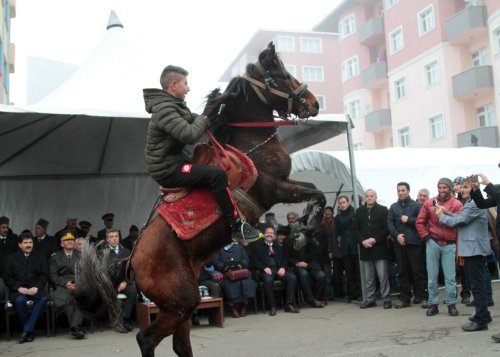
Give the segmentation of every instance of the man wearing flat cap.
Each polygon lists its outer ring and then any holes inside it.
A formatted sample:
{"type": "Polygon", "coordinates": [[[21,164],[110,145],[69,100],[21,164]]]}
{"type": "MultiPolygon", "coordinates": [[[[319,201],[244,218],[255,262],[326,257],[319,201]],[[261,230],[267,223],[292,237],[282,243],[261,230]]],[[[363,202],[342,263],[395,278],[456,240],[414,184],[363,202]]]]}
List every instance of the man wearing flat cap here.
{"type": "Polygon", "coordinates": [[[55,238],[47,234],[47,228],[49,223],[46,219],[40,218],[35,225],[35,236],[33,240],[34,248],[39,252],[43,254],[47,259],[58,250],[59,250],[58,245],[55,238]]]}
{"type": "Polygon", "coordinates": [[[13,232],[9,229],[9,225],[10,221],[8,217],[2,216],[0,219],[0,299],[2,299],[7,295],[8,289],[4,281],[4,270],[8,255],[16,251],[18,246],[18,236],[12,233],[13,232]]]}
{"type": "Polygon", "coordinates": [[[78,236],[85,236],[85,232],[77,226],[78,221],[76,216],[68,216],[66,219],[66,226],[60,230],[55,234],[56,245],[58,245],[63,234],[68,230],[72,231],[74,235],[78,236]]]}
{"type": "Polygon", "coordinates": [[[88,221],[83,220],[79,222],[79,226],[82,231],[85,233],[82,235],[77,236],[77,240],[79,238],[83,238],[88,240],[91,244],[96,244],[97,242],[97,237],[91,235],[90,229],[92,226],[92,224],[88,221]]]}
{"type": "Polygon", "coordinates": [[[50,258],[50,280],[55,287],[54,296],[56,307],[64,306],[66,315],[69,321],[71,334],[77,339],[82,339],[86,336],[81,326],[83,319],[83,315],[77,306],[70,293],[75,290],[75,266],[78,262],[80,258],[80,253],[74,249],[75,237],[71,231],[66,231],[61,238],[60,245],[63,250],[60,250],[50,258]]]}
{"type": "Polygon", "coordinates": [[[456,229],[440,224],[436,211],[439,206],[444,207],[445,210],[453,214],[459,214],[463,206],[461,202],[454,197],[452,193],[453,187],[452,181],[448,178],[441,178],[438,182],[438,195],[425,201],[420,211],[416,221],[416,228],[420,238],[424,240],[426,245],[426,263],[428,275],[428,293],[429,297],[428,302],[427,316],[432,316],[439,313],[438,307],[439,299],[438,283],[439,267],[441,266],[444,274],[446,295],[445,302],[448,306],[448,314],[451,316],[458,316],[458,312],[456,308],[457,296],[456,279],[455,281],[456,269],[456,263],[455,265],[457,233],[456,229]]]}
{"type": "MultiPolygon", "coordinates": [[[[105,228],[99,231],[98,230],[97,238],[98,242],[102,241],[106,239],[106,234],[112,230],[113,230],[114,218],[114,214],[112,213],[106,213],[101,217],[104,223],[105,228]]],[[[121,243],[122,238],[121,233],[118,229],[120,241],[121,243]]]]}

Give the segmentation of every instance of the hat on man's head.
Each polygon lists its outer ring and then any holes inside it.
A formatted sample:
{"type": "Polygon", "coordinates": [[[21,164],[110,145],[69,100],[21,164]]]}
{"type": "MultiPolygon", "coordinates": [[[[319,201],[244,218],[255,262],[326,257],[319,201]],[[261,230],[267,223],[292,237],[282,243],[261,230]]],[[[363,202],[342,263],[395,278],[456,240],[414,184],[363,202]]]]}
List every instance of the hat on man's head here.
{"type": "Polygon", "coordinates": [[[138,232],[139,230],[137,226],[135,225],[131,225],[129,229],[129,232],[134,231],[138,232]]]}
{"type": "Polygon", "coordinates": [[[71,231],[64,231],[63,234],[60,239],[62,243],[62,241],[72,240],[75,240],[75,236],[73,232],[71,231]]]}
{"type": "Polygon", "coordinates": [[[67,216],[66,221],[75,220],[77,220],[77,217],[75,216],[67,216]]]}
{"type": "Polygon", "coordinates": [[[87,221],[81,221],[80,220],[79,225],[82,229],[84,227],[88,228],[92,227],[91,223],[87,221]]]}
{"type": "Polygon", "coordinates": [[[465,179],[461,176],[457,176],[453,181],[453,184],[461,184],[465,179]]]}
{"type": "Polygon", "coordinates": [[[448,186],[451,189],[449,190],[453,190],[453,184],[451,180],[448,178],[444,177],[442,178],[438,181],[438,185],[440,184],[444,184],[448,186]]]}
{"type": "Polygon", "coordinates": [[[102,220],[113,220],[114,216],[114,214],[112,213],[107,213],[102,216],[102,220]]]}
{"type": "Polygon", "coordinates": [[[36,225],[43,227],[43,229],[45,229],[46,230],[49,224],[50,223],[46,220],[42,218],[40,218],[36,223],[36,225]]]}
{"type": "Polygon", "coordinates": [[[9,218],[8,218],[4,216],[3,216],[1,217],[0,218],[0,225],[7,224],[8,226],[10,222],[9,218]]]}

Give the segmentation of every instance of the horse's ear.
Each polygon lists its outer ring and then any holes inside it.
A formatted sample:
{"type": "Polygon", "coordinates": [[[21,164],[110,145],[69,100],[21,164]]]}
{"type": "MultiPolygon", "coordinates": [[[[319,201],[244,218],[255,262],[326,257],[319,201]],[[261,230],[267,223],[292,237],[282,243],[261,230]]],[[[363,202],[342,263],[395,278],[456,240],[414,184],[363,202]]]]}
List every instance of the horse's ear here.
{"type": "Polygon", "coordinates": [[[267,50],[268,48],[269,54],[270,56],[274,57],[275,55],[275,46],[273,42],[271,41],[268,45],[267,50]]]}

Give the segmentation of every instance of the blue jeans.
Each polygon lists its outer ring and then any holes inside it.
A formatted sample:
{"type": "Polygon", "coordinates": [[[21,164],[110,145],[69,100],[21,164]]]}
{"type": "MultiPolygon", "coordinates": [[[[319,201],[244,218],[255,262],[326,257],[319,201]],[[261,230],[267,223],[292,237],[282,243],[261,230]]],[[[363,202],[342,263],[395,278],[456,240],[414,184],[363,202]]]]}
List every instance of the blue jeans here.
{"type": "Polygon", "coordinates": [[[457,303],[456,279],[455,281],[456,271],[455,258],[456,252],[456,244],[450,244],[442,246],[438,245],[434,240],[430,239],[426,241],[426,260],[428,276],[428,290],[429,298],[428,303],[437,305],[439,302],[438,277],[439,273],[439,265],[440,263],[444,274],[445,284],[445,293],[446,291],[445,303],[449,305],[453,305],[457,303]]]}
{"type": "Polygon", "coordinates": [[[14,303],[15,309],[20,319],[23,326],[23,332],[33,332],[36,323],[39,317],[42,313],[46,304],[48,299],[47,295],[40,293],[34,296],[28,296],[18,293],[15,297],[14,303]],[[32,300],[34,302],[30,315],[28,311],[26,304],[28,300],[32,300]]]}

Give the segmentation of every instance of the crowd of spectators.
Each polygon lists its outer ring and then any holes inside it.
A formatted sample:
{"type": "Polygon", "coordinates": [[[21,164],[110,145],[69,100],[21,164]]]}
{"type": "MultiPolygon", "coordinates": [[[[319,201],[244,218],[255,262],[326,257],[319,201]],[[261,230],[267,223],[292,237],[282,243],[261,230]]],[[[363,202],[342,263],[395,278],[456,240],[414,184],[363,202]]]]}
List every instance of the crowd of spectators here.
{"type": "MultiPolygon", "coordinates": [[[[466,332],[486,330],[492,319],[488,308],[494,305],[488,261],[496,259],[495,250],[498,245],[499,217],[497,213],[496,224],[488,224],[488,207],[500,208],[499,185],[494,185],[481,173],[480,182],[475,181],[476,176],[438,179],[436,196],[430,197],[429,189],[420,189],[414,201],[411,197],[409,183],[399,182],[396,186],[398,200],[389,207],[377,203],[377,192],[371,188],[364,192],[364,203],[355,210],[348,195],[338,196],[334,207],[326,206],[320,232],[314,232],[293,212],[288,212],[286,224],[279,224],[271,211],[265,215],[265,221],[256,226],[265,237],[249,245],[236,241],[224,247],[202,268],[199,284],[208,288],[210,295],[223,297],[232,318],[247,316],[249,301],[256,299],[258,288],[262,289],[265,297],[261,303],[268,309],[270,316],[275,316],[280,305],[287,313],[299,313],[302,301],[313,308],[322,308],[330,301],[358,302],[361,309],[377,307],[376,297],[381,297],[384,309],[400,309],[418,305],[425,309],[428,317],[439,313],[439,284],[444,285],[446,310],[450,316],[457,316],[457,278],[462,282],[461,303],[475,307],[475,313],[462,328],[466,332]],[[277,300],[276,284],[282,286],[282,299],[277,300]],[[481,192],[480,183],[485,185],[486,199],[481,192]],[[360,267],[365,274],[362,286],[360,267]],[[393,305],[395,294],[398,301],[393,305]]],[[[110,266],[128,256],[138,236],[138,227],[131,225],[128,237],[122,237],[120,231],[113,228],[114,214],[108,213],[102,216],[104,227],[95,237],[91,233],[91,223],[68,216],[65,227],[51,236],[47,233],[49,222],[42,218],[35,223],[33,235],[27,228],[17,236],[10,230],[8,217],[0,217],[0,296],[15,308],[22,326],[21,343],[33,341],[35,324],[49,298],[65,310],[71,334],[78,339],[84,338],[83,316],[72,302],[70,293],[75,283],[75,266],[83,243],[87,240],[94,244],[105,241],[101,246],[109,251],[110,266]]],[[[119,332],[127,333],[133,329],[133,310],[138,298],[144,298],[132,282],[127,282],[123,271],[114,275],[113,284],[119,298],[123,300],[123,314],[119,332]]],[[[198,314],[194,313],[192,323],[198,324],[198,314]]],[[[491,337],[500,343],[498,334],[491,337]]]]}

